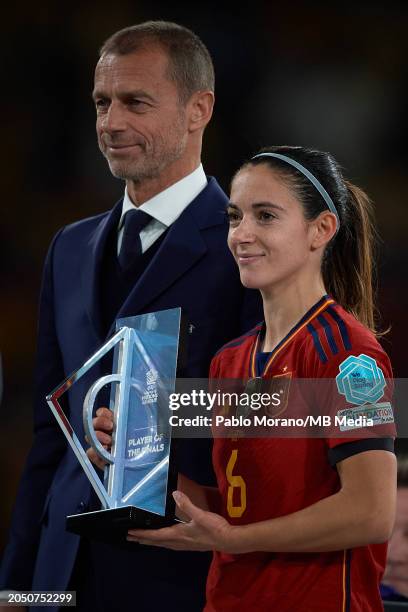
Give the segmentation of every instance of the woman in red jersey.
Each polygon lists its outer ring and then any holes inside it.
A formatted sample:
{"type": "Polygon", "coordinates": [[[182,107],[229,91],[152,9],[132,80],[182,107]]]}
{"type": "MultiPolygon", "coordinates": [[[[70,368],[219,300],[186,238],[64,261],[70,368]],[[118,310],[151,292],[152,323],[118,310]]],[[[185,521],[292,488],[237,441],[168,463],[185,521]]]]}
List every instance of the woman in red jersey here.
{"type": "MultiPolygon", "coordinates": [[[[215,438],[213,460],[219,489],[209,490],[181,478],[174,496],[181,513],[189,522],[156,531],[131,530],[128,540],[179,550],[213,550],[214,555],[208,578],[206,611],[361,612],[383,610],[378,589],[386,559],[386,542],[392,530],[395,504],[396,470],[391,437],[364,437],[357,428],[352,439],[334,435],[323,438],[215,438]]],[[[390,362],[375,337],[372,283],[372,245],[374,233],[369,200],[362,191],[345,180],[336,162],[329,154],[299,147],[275,147],[263,150],[238,171],[232,182],[228,214],[230,226],[228,244],[239,267],[242,285],[262,292],[265,321],[247,334],[223,347],[211,362],[210,379],[315,379],[336,379],[337,393],[329,414],[361,416],[368,405],[377,425],[389,421],[390,407],[386,395],[386,380],[392,377],[390,362]]]]}

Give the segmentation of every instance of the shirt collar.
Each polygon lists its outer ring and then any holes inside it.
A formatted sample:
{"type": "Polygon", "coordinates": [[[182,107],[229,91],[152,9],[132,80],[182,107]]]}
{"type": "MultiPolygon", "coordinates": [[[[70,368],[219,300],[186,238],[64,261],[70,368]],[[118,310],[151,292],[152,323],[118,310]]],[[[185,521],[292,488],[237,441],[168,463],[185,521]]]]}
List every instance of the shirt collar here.
{"type": "Polygon", "coordinates": [[[207,179],[201,163],[198,168],[188,175],[142,204],[140,207],[135,207],[129,196],[126,187],[122,208],[122,212],[118,228],[120,230],[123,224],[124,215],[130,210],[137,208],[144,211],[168,228],[181,214],[184,210],[198,195],[207,186],[207,179]]]}

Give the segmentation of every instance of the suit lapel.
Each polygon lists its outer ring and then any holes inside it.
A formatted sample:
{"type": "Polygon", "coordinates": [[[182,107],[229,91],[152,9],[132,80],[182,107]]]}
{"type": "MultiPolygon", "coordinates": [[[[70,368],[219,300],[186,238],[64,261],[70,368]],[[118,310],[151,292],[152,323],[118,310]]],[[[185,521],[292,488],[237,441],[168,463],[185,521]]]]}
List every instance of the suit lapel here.
{"type": "Polygon", "coordinates": [[[122,208],[122,200],[120,200],[111,211],[111,212],[102,218],[95,230],[91,235],[87,244],[87,252],[84,258],[81,270],[81,280],[86,310],[92,325],[102,342],[105,336],[103,328],[102,311],[100,307],[101,291],[101,280],[103,257],[109,235],[112,229],[118,225],[122,208]]]}
{"type": "MultiPolygon", "coordinates": [[[[116,318],[129,316],[141,313],[143,308],[165,291],[171,284],[184,274],[205,254],[207,249],[198,229],[191,223],[191,219],[186,215],[182,222],[174,224],[169,230],[160,248],[147,267],[125,301],[116,318]]],[[[108,334],[110,335],[115,329],[114,324],[108,334]]]]}
{"type": "MultiPolygon", "coordinates": [[[[227,198],[214,179],[210,177],[207,186],[183,212],[179,218],[169,229],[161,246],[133,288],[117,314],[116,318],[140,314],[146,306],[160,295],[173,283],[182,276],[200,259],[205,255],[207,248],[200,230],[225,223],[225,209],[227,198]]],[[[106,336],[103,329],[102,310],[100,306],[101,294],[101,279],[103,258],[110,232],[118,225],[122,208],[122,200],[120,200],[108,215],[103,216],[88,240],[86,256],[84,256],[81,272],[81,281],[86,309],[93,328],[102,342],[106,336]]],[[[109,337],[115,329],[115,322],[109,331],[109,337]]]]}
{"type": "MultiPolygon", "coordinates": [[[[210,178],[207,186],[191,204],[185,209],[180,217],[170,228],[160,248],[137,282],[115,318],[130,316],[138,314],[171,285],[188,271],[207,251],[207,246],[202,237],[201,230],[208,227],[225,223],[225,211],[226,197],[214,179],[210,178]]],[[[110,328],[109,335],[115,330],[115,324],[110,328]]]]}

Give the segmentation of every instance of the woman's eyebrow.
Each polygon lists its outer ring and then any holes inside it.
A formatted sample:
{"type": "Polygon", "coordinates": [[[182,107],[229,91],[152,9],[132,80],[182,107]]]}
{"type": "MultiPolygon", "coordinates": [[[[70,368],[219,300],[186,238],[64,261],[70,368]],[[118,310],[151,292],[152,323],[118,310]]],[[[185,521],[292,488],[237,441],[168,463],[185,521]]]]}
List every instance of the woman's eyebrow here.
{"type": "MultiPolygon", "coordinates": [[[[255,202],[251,204],[252,208],[270,208],[284,212],[285,210],[283,207],[277,204],[267,201],[264,201],[260,202],[255,202]]],[[[240,210],[240,209],[237,205],[230,201],[227,206],[228,208],[232,208],[236,210],[240,210]]]]}

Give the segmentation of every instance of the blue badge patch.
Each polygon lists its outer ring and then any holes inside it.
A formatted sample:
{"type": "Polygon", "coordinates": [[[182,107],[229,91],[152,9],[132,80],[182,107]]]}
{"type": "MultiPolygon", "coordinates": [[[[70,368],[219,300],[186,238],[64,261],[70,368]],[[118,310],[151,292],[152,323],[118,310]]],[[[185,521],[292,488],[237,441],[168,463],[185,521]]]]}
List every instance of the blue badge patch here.
{"type": "Polygon", "coordinates": [[[378,366],[374,359],[364,354],[360,354],[358,357],[351,355],[341,363],[339,368],[340,372],[336,378],[336,382],[339,393],[345,396],[347,402],[360,405],[367,403],[376,403],[384,394],[384,390],[386,383],[382,370],[378,366]]]}

